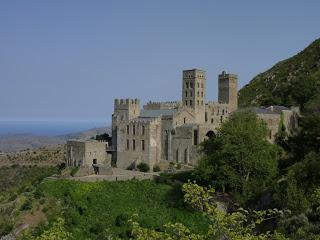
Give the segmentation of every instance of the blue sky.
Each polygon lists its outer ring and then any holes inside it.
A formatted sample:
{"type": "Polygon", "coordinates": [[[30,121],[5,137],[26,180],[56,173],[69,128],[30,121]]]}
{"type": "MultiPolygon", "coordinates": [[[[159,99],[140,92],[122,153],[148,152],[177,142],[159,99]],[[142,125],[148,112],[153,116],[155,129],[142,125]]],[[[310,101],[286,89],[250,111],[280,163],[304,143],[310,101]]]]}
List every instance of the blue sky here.
{"type": "Polygon", "coordinates": [[[0,120],[83,120],[110,122],[114,98],[139,97],[143,103],[149,100],[161,101],[179,100],[181,95],[181,70],[192,68],[201,68],[207,71],[207,100],[217,100],[217,74],[223,70],[239,74],[239,88],[249,82],[255,75],[266,70],[279,61],[294,55],[320,36],[319,30],[320,18],[320,1],[269,0],[265,1],[248,0],[220,1],[192,1],[188,0],[134,1],[95,1],[79,0],[29,1],[1,0],[0,5],[0,120]]]}

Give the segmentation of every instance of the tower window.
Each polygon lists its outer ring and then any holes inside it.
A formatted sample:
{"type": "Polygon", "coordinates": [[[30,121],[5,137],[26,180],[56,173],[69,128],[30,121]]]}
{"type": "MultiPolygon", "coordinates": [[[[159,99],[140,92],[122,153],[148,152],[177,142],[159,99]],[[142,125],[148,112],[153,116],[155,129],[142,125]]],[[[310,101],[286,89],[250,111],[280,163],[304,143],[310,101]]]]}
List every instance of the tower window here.
{"type": "Polygon", "coordinates": [[[209,121],[208,120],[208,115],[206,111],[205,113],[205,122],[209,121]]]}
{"type": "Polygon", "coordinates": [[[190,88],[193,88],[193,84],[194,83],[190,82],[190,88]]]}
{"type": "Polygon", "coordinates": [[[203,92],[201,92],[201,97],[203,97],[203,92]]]}
{"type": "Polygon", "coordinates": [[[134,143],[136,143],[134,139],[132,141],[132,147],[134,151],[136,148],[136,144],[134,143]]]}
{"type": "Polygon", "coordinates": [[[190,95],[192,98],[192,91],[190,91],[190,95]]]}
{"type": "Polygon", "coordinates": [[[203,88],[203,83],[201,83],[201,88],[203,88]]]}
{"type": "Polygon", "coordinates": [[[127,134],[129,134],[129,125],[127,125],[127,134]]]}
{"type": "Polygon", "coordinates": [[[223,120],[223,116],[220,116],[220,121],[222,124],[223,120]]]}
{"type": "Polygon", "coordinates": [[[185,97],[188,97],[188,92],[186,91],[185,93],[185,97]]]}
{"type": "Polygon", "coordinates": [[[273,131],[269,130],[269,139],[273,138],[272,137],[272,132],[273,131]]]}
{"type": "Polygon", "coordinates": [[[189,84],[190,83],[186,82],[186,88],[189,88],[189,84]]]}
{"type": "Polygon", "coordinates": [[[192,106],[192,100],[190,100],[190,106],[192,106]]]}
{"type": "Polygon", "coordinates": [[[214,120],[215,119],[211,118],[211,122],[213,125],[214,120]]]}
{"type": "Polygon", "coordinates": [[[197,100],[197,104],[199,107],[199,100],[197,100]]]}
{"type": "Polygon", "coordinates": [[[184,123],[186,123],[186,118],[184,118],[184,123]]]}
{"type": "Polygon", "coordinates": [[[194,130],[194,145],[198,145],[198,130],[194,130]]]}
{"type": "Polygon", "coordinates": [[[129,139],[127,139],[127,150],[131,149],[130,148],[129,139]]]}
{"type": "Polygon", "coordinates": [[[203,107],[203,101],[202,99],[201,104],[203,107]]]}
{"type": "Polygon", "coordinates": [[[185,101],[185,105],[187,106],[188,105],[188,101],[185,101]]]}
{"type": "Polygon", "coordinates": [[[141,140],[141,148],[143,152],[145,149],[145,141],[143,140],[141,140]]]}
{"type": "Polygon", "coordinates": [[[136,132],[135,129],[135,125],[133,125],[133,134],[134,136],[136,132]]]}
{"type": "Polygon", "coordinates": [[[200,95],[199,94],[199,90],[197,93],[198,98],[200,95]]]}

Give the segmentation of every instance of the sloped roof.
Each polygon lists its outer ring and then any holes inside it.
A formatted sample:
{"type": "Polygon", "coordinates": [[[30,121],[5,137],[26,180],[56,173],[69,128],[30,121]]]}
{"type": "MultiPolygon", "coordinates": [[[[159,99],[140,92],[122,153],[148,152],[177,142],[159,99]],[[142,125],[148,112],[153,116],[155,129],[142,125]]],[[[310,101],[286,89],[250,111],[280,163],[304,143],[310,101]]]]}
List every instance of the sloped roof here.
{"type": "Polygon", "coordinates": [[[177,112],[177,109],[156,109],[154,110],[142,110],[139,117],[144,118],[153,118],[161,116],[170,116],[177,112]]]}
{"type": "Polygon", "coordinates": [[[271,111],[271,110],[264,108],[253,107],[251,108],[247,109],[257,114],[279,114],[279,113],[271,111]]]}
{"type": "Polygon", "coordinates": [[[276,112],[274,112],[266,108],[258,107],[249,107],[247,108],[243,108],[236,110],[236,112],[243,111],[250,111],[257,114],[280,114],[276,112]]]}
{"type": "Polygon", "coordinates": [[[272,110],[274,112],[281,113],[281,111],[286,110],[290,110],[290,109],[284,106],[274,105],[276,106],[271,106],[267,107],[268,110],[272,110]]]}

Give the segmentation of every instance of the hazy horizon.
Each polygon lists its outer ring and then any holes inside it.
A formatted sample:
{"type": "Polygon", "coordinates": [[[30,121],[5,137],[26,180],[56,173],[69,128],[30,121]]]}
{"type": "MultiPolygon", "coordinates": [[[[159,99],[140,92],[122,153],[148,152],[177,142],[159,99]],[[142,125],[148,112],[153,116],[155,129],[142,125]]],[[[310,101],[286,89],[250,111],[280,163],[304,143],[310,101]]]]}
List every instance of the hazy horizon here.
{"type": "Polygon", "coordinates": [[[316,22],[320,23],[320,1],[311,0],[307,3],[296,0],[258,2],[253,0],[216,2],[212,1],[126,1],[47,1],[33,0],[27,1],[5,0],[0,2],[0,121],[84,121],[111,122],[114,98],[140,98],[142,103],[149,101],[167,101],[180,100],[181,93],[182,69],[199,68],[207,70],[207,100],[217,100],[217,75],[223,70],[238,74],[239,78],[239,89],[255,76],[271,67],[279,61],[295,55],[320,36],[316,22]]]}

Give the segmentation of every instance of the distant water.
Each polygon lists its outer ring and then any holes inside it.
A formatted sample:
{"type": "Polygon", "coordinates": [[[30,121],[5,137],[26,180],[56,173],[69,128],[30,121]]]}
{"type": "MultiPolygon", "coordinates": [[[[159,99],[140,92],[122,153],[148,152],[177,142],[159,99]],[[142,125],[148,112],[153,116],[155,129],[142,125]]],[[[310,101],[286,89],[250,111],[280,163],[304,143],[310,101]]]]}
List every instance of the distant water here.
{"type": "Polygon", "coordinates": [[[41,136],[52,136],[61,135],[80,132],[83,131],[94,128],[106,127],[108,123],[104,122],[82,121],[77,122],[73,121],[64,121],[66,122],[60,121],[0,121],[0,135],[6,135],[11,134],[9,135],[22,134],[29,134],[41,136]]]}

